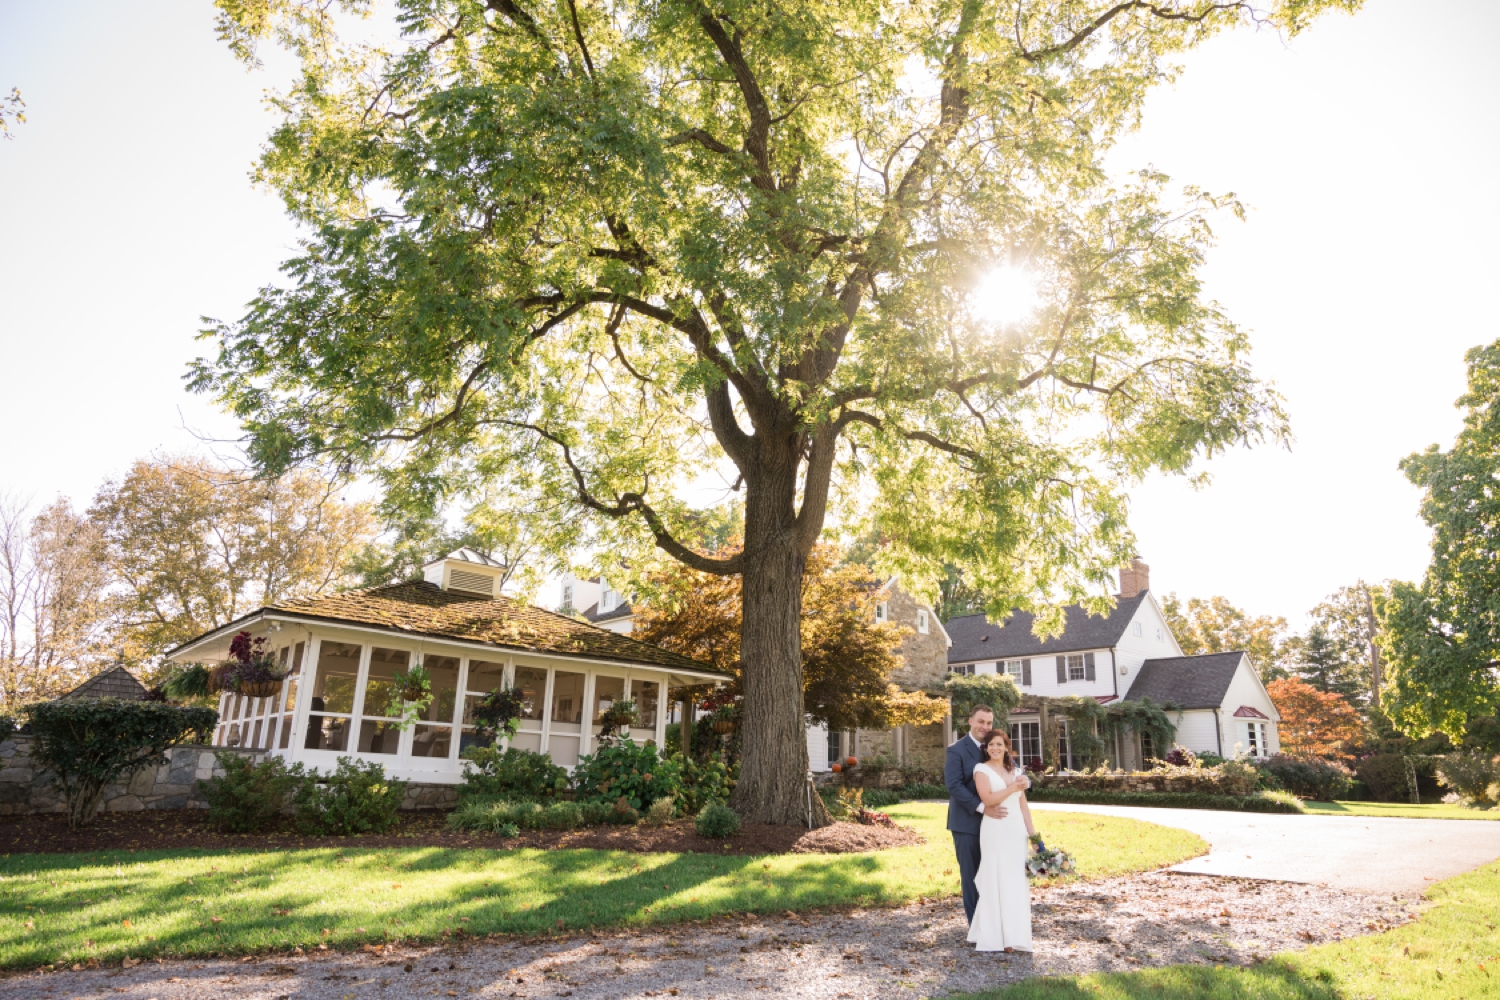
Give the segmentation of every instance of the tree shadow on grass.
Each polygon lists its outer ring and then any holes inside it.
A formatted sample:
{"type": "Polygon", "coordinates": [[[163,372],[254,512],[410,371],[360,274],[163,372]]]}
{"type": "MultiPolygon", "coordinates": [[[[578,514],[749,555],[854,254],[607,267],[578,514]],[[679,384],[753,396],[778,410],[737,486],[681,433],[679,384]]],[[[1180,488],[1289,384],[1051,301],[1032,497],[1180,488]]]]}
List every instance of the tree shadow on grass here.
{"type": "Polygon", "coordinates": [[[217,851],[123,852],[83,856],[43,855],[0,860],[10,899],[0,902],[0,965],[18,969],[56,962],[283,951],[296,947],[353,947],[396,940],[411,942],[501,935],[525,935],[679,922],[737,913],[770,913],[823,906],[881,904],[909,897],[875,855],[774,857],[660,854],[589,850],[471,850],[447,848],[321,848],[295,851],[217,851]]]}

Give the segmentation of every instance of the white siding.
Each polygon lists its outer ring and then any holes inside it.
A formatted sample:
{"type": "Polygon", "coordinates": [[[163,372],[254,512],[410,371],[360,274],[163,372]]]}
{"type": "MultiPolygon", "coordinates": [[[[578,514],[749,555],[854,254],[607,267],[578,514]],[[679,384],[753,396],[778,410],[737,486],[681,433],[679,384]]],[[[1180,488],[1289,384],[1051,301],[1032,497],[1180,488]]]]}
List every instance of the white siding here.
{"type": "MultiPolygon", "coordinates": [[[[1031,661],[1031,685],[1025,685],[1017,677],[1017,684],[1023,694],[1046,696],[1114,696],[1115,688],[1112,674],[1114,659],[1112,651],[1107,649],[1074,651],[1067,655],[1083,655],[1090,652],[1095,658],[1095,680],[1071,680],[1058,683],[1057,654],[1047,654],[1028,657],[1031,661]]],[[[974,662],[975,674],[992,674],[1003,672],[999,661],[974,662]]]]}
{"type": "Polygon", "coordinates": [[[1278,712],[1254,670],[1248,657],[1243,657],[1226,693],[1221,712],[1221,724],[1225,757],[1247,751],[1244,732],[1240,723],[1253,720],[1235,719],[1233,713],[1243,706],[1258,710],[1270,720],[1266,724],[1267,741],[1272,753],[1279,752],[1278,712]]]}
{"type": "Polygon", "coordinates": [[[1215,729],[1215,718],[1212,710],[1190,710],[1182,713],[1180,720],[1175,720],[1177,727],[1176,743],[1197,753],[1220,753],[1220,748],[1215,729]]]}
{"type": "Polygon", "coordinates": [[[826,772],[830,766],[827,758],[828,742],[828,733],[826,724],[820,723],[814,726],[808,726],[806,730],[807,749],[810,769],[815,772],[826,772]]]}
{"type": "Polygon", "coordinates": [[[613,619],[594,623],[599,627],[606,630],[620,634],[630,634],[633,630],[633,616],[629,616],[621,618],[613,619]]]}
{"type": "Polygon", "coordinates": [[[1141,665],[1148,659],[1175,657],[1184,655],[1152,595],[1148,591],[1146,599],[1141,602],[1133,619],[1126,627],[1116,649],[1120,694],[1125,697],[1139,673],[1141,665]],[[1134,629],[1138,623],[1141,627],[1141,635],[1137,636],[1134,629]],[[1159,630],[1161,638],[1157,638],[1159,630]]]}

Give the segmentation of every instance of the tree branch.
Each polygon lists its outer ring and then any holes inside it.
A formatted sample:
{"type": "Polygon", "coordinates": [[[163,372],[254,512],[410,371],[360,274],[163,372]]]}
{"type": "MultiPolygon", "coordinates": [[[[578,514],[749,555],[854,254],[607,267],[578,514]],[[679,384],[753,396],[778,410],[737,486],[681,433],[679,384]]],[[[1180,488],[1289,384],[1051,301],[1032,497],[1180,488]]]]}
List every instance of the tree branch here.
{"type": "Polygon", "coordinates": [[[1022,58],[1031,63],[1071,51],[1121,14],[1135,10],[1144,10],[1160,19],[1200,23],[1215,13],[1230,10],[1254,11],[1251,5],[1243,2],[1221,3],[1210,4],[1196,12],[1176,11],[1145,0],[1127,0],[1102,13],[1085,27],[1063,42],[1034,52],[1025,50],[1017,31],[1017,49],[1022,58]]]}

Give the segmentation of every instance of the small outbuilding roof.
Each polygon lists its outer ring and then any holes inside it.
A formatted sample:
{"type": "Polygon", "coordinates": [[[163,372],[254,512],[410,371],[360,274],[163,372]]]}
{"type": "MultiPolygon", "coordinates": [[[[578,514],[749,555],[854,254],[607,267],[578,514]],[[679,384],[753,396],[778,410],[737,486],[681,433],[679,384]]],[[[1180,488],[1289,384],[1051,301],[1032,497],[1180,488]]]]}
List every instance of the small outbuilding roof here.
{"type": "Polygon", "coordinates": [[[1118,599],[1115,607],[1109,614],[1102,616],[1091,614],[1081,605],[1070,605],[1065,610],[1066,621],[1063,635],[1040,640],[1032,631],[1035,616],[1029,612],[1016,610],[1001,624],[994,624],[983,613],[957,617],[944,624],[952,642],[948,652],[948,663],[964,663],[1112,648],[1117,645],[1148,591],[1143,591],[1131,597],[1118,599]]]}
{"type": "Polygon", "coordinates": [[[115,665],[87,680],[57,700],[67,700],[115,698],[125,700],[144,700],[148,693],[148,689],[121,664],[115,665]]]}
{"type": "Polygon", "coordinates": [[[1148,699],[1158,704],[1171,703],[1185,709],[1220,708],[1241,661],[1247,655],[1242,651],[1229,651],[1201,655],[1145,660],[1124,699],[1138,702],[1148,699]]]}

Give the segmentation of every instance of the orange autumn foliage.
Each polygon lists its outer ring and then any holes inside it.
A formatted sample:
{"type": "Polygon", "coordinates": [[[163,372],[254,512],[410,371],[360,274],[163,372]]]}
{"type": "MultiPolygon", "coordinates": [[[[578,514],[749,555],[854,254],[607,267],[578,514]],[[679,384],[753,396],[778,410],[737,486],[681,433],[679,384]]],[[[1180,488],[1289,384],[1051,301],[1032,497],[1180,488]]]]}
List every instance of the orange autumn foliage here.
{"type": "Polygon", "coordinates": [[[1280,747],[1283,753],[1301,756],[1347,759],[1350,755],[1348,748],[1363,736],[1363,722],[1357,710],[1342,696],[1321,691],[1299,678],[1289,677],[1276,680],[1267,685],[1267,691],[1276,706],[1281,717],[1279,725],[1280,747]]]}

